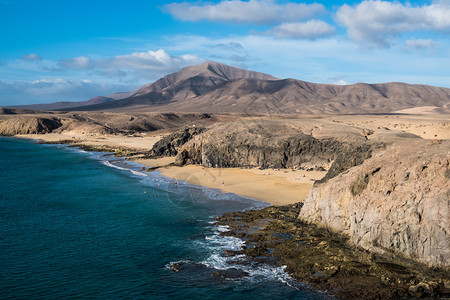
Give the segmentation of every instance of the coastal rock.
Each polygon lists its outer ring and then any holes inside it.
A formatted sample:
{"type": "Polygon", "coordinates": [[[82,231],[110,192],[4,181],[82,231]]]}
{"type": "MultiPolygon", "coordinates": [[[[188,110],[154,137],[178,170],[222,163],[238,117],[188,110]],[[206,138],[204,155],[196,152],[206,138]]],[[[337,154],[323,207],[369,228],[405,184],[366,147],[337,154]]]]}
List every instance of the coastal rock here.
{"type": "MultiPolygon", "coordinates": [[[[339,154],[359,144],[364,143],[363,136],[355,137],[350,141],[328,137],[316,138],[303,132],[282,124],[265,120],[260,122],[248,121],[220,124],[205,132],[196,136],[181,148],[176,159],[176,163],[181,165],[188,164],[200,164],[207,167],[240,167],[287,168],[293,167],[302,168],[306,166],[316,168],[328,168],[331,162],[337,158],[339,154]]],[[[362,147],[368,151],[372,146],[362,147]]]]}
{"type": "Polygon", "coordinates": [[[204,128],[193,127],[195,128],[184,128],[186,129],[171,134],[156,142],[151,151],[151,156],[172,156],[177,155],[179,147],[185,144],[195,136],[205,131],[204,128]]]}
{"type": "Polygon", "coordinates": [[[373,154],[371,158],[322,184],[316,184],[312,189],[298,217],[302,220],[324,226],[348,235],[351,242],[371,252],[400,254],[433,267],[448,269],[450,265],[450,220],[449,216],[450,198],[450,173],[449,169],[450,153],[450,141],[429,141],[415,139],[414,143],[403,141],[390,146],[386,149],[373,154]]]}
{"type": "Polygon", "coordinates": [[[51,117],[43,117],[27,116],[25,117],[10,118],[5,120],[0,123],[0,135],[7,136],[12,136],[18,134],[37,134],[48,133],[63,125],[59,118],[51,117]]]}
{"type": "MultiPolygon", "coordinates": [[[[304,222],[298,219],[298,214],[303,208],[302,202],[293,205],[279,206],[272,206],[259,210],[228,213],[217,218],[217,225],[227,225],[229,230],[220,235],[238,237],[244,240],[245,244],[239,252],[246,255],[250,265],[262,263],[286,266],[285,270],[295,279],[309,284],[316,288],[323,290],[341,299],[400,299],[410,295],[415,296],[448,297],[449,293],[448,285],[449,273],[444,270],[429,268],[422,264],[410,259],[388,253],[382,254],[373,254],[348,242],[348,237],[332,231],[327,228],[304,222]]],[[[236,262],[229,260],[231,266],[236,262]]]]}
{"type": "Polygon", "coordinates": [[[234,268],[228,268],[230,269],[221,270],[211,273],[211,277],[219,278],[223,280],[228,279],[236,279],[249,276],[249,273],[244,271],[240,269],[234,268]]]}
{"type": "Polygon", "coordinates": [[[249,273],[240,269],[234,267],[225,269],[217,269],[206,265],[201,263],[189,262],[182,261],[180,262],[175,262],[170,265],[170,269],[175,272],[179,272],[192,273],[196,276],[204,277],[206,279],[226,280],[229,279],[237,279],[249,276],[249,273]]]}

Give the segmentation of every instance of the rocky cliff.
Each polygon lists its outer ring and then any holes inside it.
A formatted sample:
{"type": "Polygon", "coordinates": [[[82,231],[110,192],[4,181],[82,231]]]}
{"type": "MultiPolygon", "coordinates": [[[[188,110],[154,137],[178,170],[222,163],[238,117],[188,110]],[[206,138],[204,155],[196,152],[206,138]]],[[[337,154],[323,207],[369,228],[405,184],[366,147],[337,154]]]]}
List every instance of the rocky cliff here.
{"type": "Polygon", "coordinates": [[[387,252],[403,255],[433,267],[450,268],[450,220],[449,216],[450,196],[450,141],[410,140],[406,139],[375,153],[361,164],[321,184],[316,184],[311,191],[299,215],[300,219],[325,226],[348,235],[352,243],[373,252],[382,253],[387,252]]]}
{"type": "Polygon", "coordinates": [[[242,167],[283,168],[297,167],[310,168],[327,168],[340,152],[344,151],[349,146],[344,142],[330,137],[316,138],[284,124],[267,120],[261,122],[238,122],[219,125],[201,134],[194,137],[179,150],[176,162],[180,164],[199,164],[209,167],[242,167]]]}
{"type": "Polygon", "coordinates": [[[18,134],[37,134],[48,133],[61,126],[62,126],[61,120],[59,118],[51,117],[45,117],[23,116],[25,117],[11,118],[0,122],[0,136],[10,136],[18,134]]]}
{"type": "Polygon", "coordinates": [[[159,156],[174,156],[178,154],[178,150],[177,149],[185,144],[195,136],[205,131],[205,128],[193,127],[195,128],[184,128],[186,129],[171,134],[167,136],[155,143],[150,152],[150,157],[159,156]]]}

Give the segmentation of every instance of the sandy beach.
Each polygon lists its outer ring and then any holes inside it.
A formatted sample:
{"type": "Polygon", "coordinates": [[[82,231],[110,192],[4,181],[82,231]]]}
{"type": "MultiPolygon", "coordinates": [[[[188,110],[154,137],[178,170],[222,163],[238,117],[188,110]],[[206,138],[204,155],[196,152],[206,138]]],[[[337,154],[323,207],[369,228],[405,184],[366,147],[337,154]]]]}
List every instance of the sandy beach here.
{"type": "MultiPolygon", "coordinates": [[[[232,193],[262,201],[275,205],[282,205],[295,203],[305,200],[315,180],[321,179],[326,173],[325,171],[288,170],[275,170],[271,169],[261,170],[256,168],[252,169],[230,168],[208,168],[190,165],[181,167],[172,166],[165,167],[175,161],[175,157],[167,157],[152,159],[143,159],[138,156],[129,159],[142,164],[149,168],[158,168],[164,176],[215,189],[219,189],[226,193],[232,193]]],[[[65,140],[79,140],[79,143],[92,146],[106,146],[132,149],[144,151],[149,151],[162,136],[161,134],[134,137],[124,136],[71,136],[51,133],[38,135],[34,134],[17,135],[17,137],[54,142],[65,140]]]]}
{"type": "Polygon", "coordinates": [[[75,143],[83,144],[93,146],[105,146],[146,151],[150,150],[156,142],[160,140],[165,135],[161,134],[152,134],[136,136],[110,135],[94,136],[78,134],[71,134],[50,133],[46,134],[24,134],[16,135],[16,137],[22,138],[26,138],[48,142],[56,142],[66,140],[72,141],[75,143]]]}
{"type": "Polygon", "coordinates": [[[232,193],[270,203],[273,205],[282,205],[295,203],[303,201],[307,196],[315,180],[322,178],[326,172],[314,171],[309,172],[304,170],[269,170],[230,168],[208,168],[190,165],[181,167],[164,167],[159,169],[162,175],[179,180],[183,180],[196,185],[201,185],[210,188],[219,189],[226,193],[232,193]]]}
{"type": "MultiPolygon", "coordinates": [[[[256,199],[276,205],[290,204],[302,201],[306,198],[315,180],[321,179],[326,172],[298,170],[271,170],[229,168],[205,168],[200,166],[166,167],[175,161],[175,157],[167,157],[152,159],[143,159],[141,155],[126,158],[142,164],[149,168],[159,168],[164,176],[187,181],[191,183],[221,190],[227,193],[232,193],[256,199]]],[[[284,121],[304,132],[309,132],[315,137],[328,136],[335,131],[339,133],[346,132],[358,135],[363,129],[369,129],[375,132],[369,139],[379,136],[383,139],[386,133],[405,132],[415,134],[425,139],[450,139],[449,132],[450,120],[448,115],[441,115],[421,114],[423,115],[357,116],[340,116],[315,119],[291,119],[284,121]]],[[[72,131],[68,134],[55,133],[43,134],[29,134],[15,135],[19,137],[54,142],[66,140],[70,140],[77,144],[99,147],[105,146],[143,152],[149,151],[157,141],[169,133],[165,132],[151,132],[129,136],[123,135],[92,135],[78,134],[72,131]]]]}

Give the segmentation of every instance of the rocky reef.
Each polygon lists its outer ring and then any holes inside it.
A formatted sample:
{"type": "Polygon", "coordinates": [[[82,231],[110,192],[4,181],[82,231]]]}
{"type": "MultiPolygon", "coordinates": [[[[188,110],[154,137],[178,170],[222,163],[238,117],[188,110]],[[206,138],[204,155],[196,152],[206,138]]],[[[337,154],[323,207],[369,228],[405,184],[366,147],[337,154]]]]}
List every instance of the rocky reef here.
{"type": "Polygon", "coordinates": [[[299,216],[302,221],[318,224],[347,235],[352,243],[374,253],[390,253],[416,260],[432,267],[439,267],[448,270],[450,266],[450,220],[449,216],[450,198],[450,141],[428,140],[414,140],[399,142],[375,153],[361,164],[350,169],[323,183],[316,183],[312,189],[299,216]]]}
{"type": "MultiPolygon", "coordinates": [[[[433,269],[413,260],[397,257],[389,253],[381,254],[368,252],[352,243],[347,236],[316,225],[304,222],[297,217],[303,210],[302,203],[292,205],[266,208],[253,211],[229,213],[217,218],[217,224],[228,225],[230,230],[221,234],[242,238],[246,244],[241,251],[227,251],[227,255],[231,257],[240,254],[246,254],[252,262],[282,265],[286,265],[286,271],[295,279],[306,282],[319,289],[343,299],[397,299],[403,297],[450,297],[450,274],[443,269],[433,269]]],[[[229,264],[233,264],[234,260],[230,259],[229,264]]]]}

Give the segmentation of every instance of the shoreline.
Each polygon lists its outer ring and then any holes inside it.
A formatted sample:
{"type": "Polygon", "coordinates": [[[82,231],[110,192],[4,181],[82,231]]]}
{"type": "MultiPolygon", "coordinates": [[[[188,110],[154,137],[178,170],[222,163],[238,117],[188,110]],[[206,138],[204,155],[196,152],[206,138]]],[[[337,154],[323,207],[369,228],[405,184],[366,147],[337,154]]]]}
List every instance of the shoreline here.
{"type": "MultiPolygon", "coordinates": [[[[303,177],[303,173],[313,175],[314,173],[302,170],[268,170],[233,168],[228,169],[216,168],[206,168],[199,166],[190,165],[182,167],[158,167],[160,174],[166,177],[185,181],[191,184],[219,190],[225,193],[231,193],[271,204],[267,217],[260,219],[265,213],[261,210],[248,213],[251,219],[239,212],[235,213],[239,217],[238,222],[246,226],[252,224],[253,214],[261,220],[254,224],[258,230],[258,236],[252,241],[252,234],[244,236],[240,227],[236,227],[233,234],[237,237],[248,237],[250,242],[257,243],[252,247],[236,252],[258,259],[262,256],[266,256],[270,259],[275,257],[280,262],[288,266],[287,272],[296,280],[309,283],[323,291],[328,291],[341,288],[343,298],[354,293],[344,287],[357,286],[359,296],[364,295],[367,299],[366,289],[375,271],[380,275],[371,284],[372,290],[387,296],[395,295],[405,297],[416,294],[425,295],[429,294],[425,287],[431,286],[431,293],[446,294],[446,284],[436,278],[446,278],[435,273],[433,269],[428,269],[431,273],[423,274],[424,270],[422,265],[414,263],[410,265],[398,257],[385,258],[378,255],[372,256],[363,251],[355,253],[358,248],[350,245],[349,257],[341,262],[335,262],[333,257],[340,257],[342,248],[349,249],[346,240],[336,240],[335,233],[321,229],[314,225],[307,226],[297,219],[298,213],[296,207],[292,213],[287,211],[291,220],[279,219],[273,216],[286,212],[282,204],[291,204],[301,202],[299,190],[300,185],[308,191],[304,194],[305,198],[313,184],[312,178],[303,177]],[[304,264],[296,252],[300,249],[314,247],[320,252],[324,252],[322,257],[311,262],[316,273],[307,273],[309,266],[304,264]],[[405,282],[403,270],[407,270],[410,276],[416,276],[413,284],[405,282]],[[304,230],[311,230],[310,237],[305,238],[299,235],[304,230]],[[334,246],[334,242],[338,245],[337,249],[329,253],[329,247],[334,246]],[[391,276],[401,281],[401,285],[390,280],[391,276]],[[325,240],[318,239],[318,235],[325,235],[325,240]],[[309,245],[298,248],[297,243],[309,245]],[[275,249],[277,253],[271,254],[271,249],[275,249]],[[386,274],[390,274],[388,279],[384,279],[386,274]],[[283,184],[277,183],[277,180],[282,180],[283,184]],[[351,264],[347,265],[350,260],[351,264]]],[[[130,161],[138,163],[155,164],[156,160],[144,160],[134,159],[130,161]]],[[[222,224],[233,227],[233,220],[225,217],[222,224]]],[[[317,254],[307,252],[305,258],[312,259],[317,254]]],[[[121,159],[130,160],[130,157],[121,156],[121,159]]],[[[35,141],[40,136],[33,136],[35,141]]]]}
{"type": "Polygon", "coordinates": [[[350,243],[347,236],[319,226],[303,222],[297,218],[303,203],[281,206],[270,206],[257,211],[240,212],[228,213],[216,218],[217,225],[228,225],[229,231],[221,232],[221,236],[231,236],[245,240],[245,246],[240,250],[226,252],[229,257],[244,254],[251,262],[284,265],[290,277],[300,282],[304,282],[318,290],[341,299],[404,299],[428,297],[437,298],[446,298],[449,294],[448,284],[449,276],[445,269],[432,268],[410,259],[391,253],[380,254],[370,253],[350,243]]]}
{"type": "Polygon", "coordinates": [[[326,171],[289,170],[285,169],[275,170],[271,169],[261,170],[255,168],[251,169],[235,168],[208,168],[200,166],[190,165],[180,167],[174,166],[158,168],[162,175],[173,179],[185,181],[192,184],[220,190],[225,193],[233,193],[241,196],[250,198],[277,206],[291,204],[304,201],[308,195],[314,181],[322,178],[326,173],[326,171]]]}
{"type": "Polygon", "coordinates": [[[268,203],[275,206],[292,204],[304,201],[316,180],[320,180],[328,172],[324,171],[315,171],[284,169],[262,169],[254,168],[250,169],[240,168],[210,168],[194,165],[176,166],[170,165],[175,162],[175,157],[150,158],[141,158],[139,152],[149,151],[160,137],[153,136],[141,137],[124,137],[111,136],[93,137],[82,139],[59,134],[28,134],[26,135],[16,135],[17,138],[24,138],[51,144],[63,143],[89,151],[111,152],[118,157],[141,164],[150,169],[160,171],[161,175],[177,180],[185,181],[191,184],[219,190],[224,193],[232,193],[247,198],[268,203]]]}

